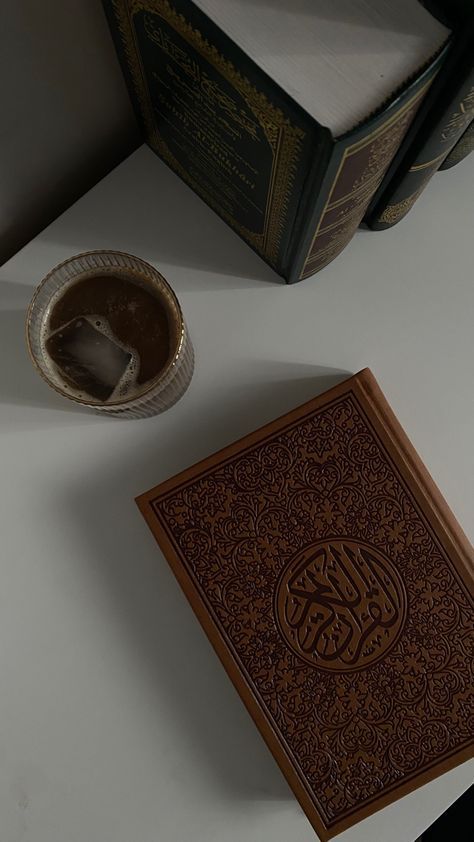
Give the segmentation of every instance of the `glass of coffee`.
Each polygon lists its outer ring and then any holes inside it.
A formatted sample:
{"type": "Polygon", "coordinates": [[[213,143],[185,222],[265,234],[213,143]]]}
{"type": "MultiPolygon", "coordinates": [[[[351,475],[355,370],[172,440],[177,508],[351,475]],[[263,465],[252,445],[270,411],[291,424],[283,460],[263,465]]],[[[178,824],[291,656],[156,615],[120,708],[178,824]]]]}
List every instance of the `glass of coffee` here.
{"type": "Polygon", "coordinates": [[[172,289],[160,273],[145,261],[125,253],[109,251],[92,251],[69,258],[51,271],[37,288],[28,311],[26,328],[28,349],[36,368],[49,385],[62,395],[77,403],[105,413],[129,417],[145,417],[159,413],[170,407],[184,394],[191,380],[194,364],[193,349],[179,303],[172,289]]]}

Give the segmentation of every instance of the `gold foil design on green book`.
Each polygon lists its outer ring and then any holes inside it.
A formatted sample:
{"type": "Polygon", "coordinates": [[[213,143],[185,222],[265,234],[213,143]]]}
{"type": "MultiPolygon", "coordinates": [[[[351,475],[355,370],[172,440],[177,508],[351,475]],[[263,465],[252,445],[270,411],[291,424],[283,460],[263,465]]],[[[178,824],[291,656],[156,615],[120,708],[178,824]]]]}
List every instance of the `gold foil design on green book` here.
{"type": "Polygon", "coordinates": [[[388,225],[393,225],[403,218],[410,210],[417,199],[424,186],[423,184],[421,188],[418,189],[411,195],[399,202],[394,204],[387,205],[379,218],[379,222],[388,225]]]}
{"type": "Polygon", "coordinates": [[[413,165],[409,168],[409,172],[415,172],[429,168],[437,169],[444,158],[446,154],[445,150],[444,152],[432,159],[428,161],[422,163],[418,163],[413,165]]]}
{"type": "Polygon", "coordinates": [[[467,127],[474,116],[474,86],[472,86],[466,96],[460,101],[456,110],[451,115],[441,134],[441,142],[448,143],[454,143],[467,127]]]}
{"type": "Polygon", "coordinates": [[[461,161],[474,150],[474,122],[471,122],[458,142],[451,151],[445,161],[446,164],[453,165],[461,161]]]}
{"type": "MultiPolygon", "coordinates": [[[[408,172],[411,176],[409,184],[414,187],[413,180],[416,179],[416,189],[407,196],[387,205],[379,217],[378,222],[387,226],[395,224],[407,215],[425,187],[449,153],[445,149],[440,155],[426,162],[416,162],[409,168],[408,172]],[[421,182],[417,177],[416,173],[423,173],[421,182]]],[[[456,109],[450,116],[447,123],[440,133],[440,143],[449,143],[451,148],[455,146],[456,140],[462,133],[471,120],[474,112],[474,86],[459,103],[456,109]]],[[[408,181],[402,182],[401,189],[408,187],[408,181]]],[[[393,199],[400,195],[401,188],[394,193],[393,199]]]]}
{"type": "MultiPolygon", "coordinates": [[[[459,103],[455,111],[451,114],[447,123],[441,131],[440,142],[443,144],[449,143],[451,148],[455,146],[458,139],[464,132],[474,116],[474,85],[459,103]]],[[[433,167],[433,172],[436,171],[449,154],[445,148],[437,157],[425,162],[416,162],[409,168],[409,172],[415,172],[429,167],[433,167]]]]}
{"type": "MultiPolygon", "coordinates": [[[[300,157],[304,131],[294,124],[226,58],[166,0],[111,0],[113,7],[134,89],[144,122],[148,141],[154,150],[212,207],[246,240],[273,265],[277,263],[295,176],[300,157]],[[225,115],[229,137],[234,128],[257,140],[261,129],[271,152],[272,162],[264,208],[254,206],[262,214],[263,230],[251,230],[236,218],[222,179],[223,174],[234,179],[232,201],[238,202],[239,184],[247,203],[252,202],[248,195],[252,190],[251,162],[246,160],[239,166],[237,150],[223,140],[203,118],[199,125],[194,114],[185,114],[182,102],[177,104],[175,117],[192,126],[196,139],[196,166],[186,167],[163,138],[158,122],[138,44],[134,17],[140,13],[146,13],[145,30],[147,36],[169,60],[166,69],[178,91],[181,87],[184,96],[188,82],[207,104],[214,103],[225,115]],[[185,49],[186,45],[208,63],[245,103],[255,119],[249,117],[228,94],[185,49]],[[160,18],[182,40],[178,44],[160,25],[160,18]],[[202,159],[205,154],[209,160],[209,178],[202,178],[202,159]]],[[[162,84],[162,95],[166,96],[166,87],[162,84]]],[[[254,170],[256,179],[261,174],[254,170]]],[[[165,106],[172,107],[169,100],[165,106]]]]}
{"type": "Polygon", "coordinates": [[[317,226],[300,278],[306,278],[322,268],[334,259],[349,242],[361,221],[372,197],[378,187],[432,80],[430,79],[419,91],[394,114],[370,133],[356,142],[345,147],[338,169],[328,193],[328,197],[317,226]]]}

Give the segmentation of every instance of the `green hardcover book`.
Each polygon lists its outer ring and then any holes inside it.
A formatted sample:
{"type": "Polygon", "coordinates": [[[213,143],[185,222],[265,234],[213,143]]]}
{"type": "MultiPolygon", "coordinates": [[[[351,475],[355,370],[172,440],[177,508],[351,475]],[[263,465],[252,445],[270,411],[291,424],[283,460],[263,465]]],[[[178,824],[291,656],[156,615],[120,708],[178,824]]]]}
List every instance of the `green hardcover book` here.
{"type": "MultiPolygon", "coordinates": [[[[384,230],[396,224],[406,216],[433,176],[439,169],[447,168],[458,161],[454,151],[474,116],[474,12],[470,18],[461,20],[454,33],[443,68],[434,82],[407,135],[370,204],[365,219],[372,230],[384,230]],[[452,163],[444,165],[453,152],[452,163]]],[[[468,153],[469,149],[460,155],[459,160],[468,153]]],[[[469,146],[469,133],[466,138],[466,145],[469,146]]]]}
{"type": "Polygon", "coordinates": [[[110,26],[144,137],[161,158],[209,204],[256,252],[290,283],[313,274],[334,259],[350,241],[446,55],[450,31],[415,0],[338,0],[300,0],[290,3],[268,0],[264,3],[233,0],[103,0],[110,26]]]}
{"type": "Polygon", "coordinates": [[[442,163],[440,167],[440,171],[452,168],[454,166],[470,154],[474,149],[474,120],[469,125],[446,158],[442,163]]]}

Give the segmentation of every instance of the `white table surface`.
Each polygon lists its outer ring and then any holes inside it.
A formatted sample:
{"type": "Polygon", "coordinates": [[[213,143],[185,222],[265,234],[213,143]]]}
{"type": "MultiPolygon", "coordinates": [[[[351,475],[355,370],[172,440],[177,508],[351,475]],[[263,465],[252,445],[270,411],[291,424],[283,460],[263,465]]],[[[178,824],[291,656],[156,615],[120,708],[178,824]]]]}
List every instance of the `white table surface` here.
{"type": "MultiPolygon", "coordinates": [[[[315,277],[288,287],[146,148],[140,149],[0,269],[0,446],[1,450],[0,563],[0,839],[4,842],[238,842],[311,842],[314,834],[210,646],[134,504],[134,496],[367,365],[371,367],[405,429],[471,539],[474,531],[474,372],[473,195],[474,156],[435,178],[404,222],[384,233],[360,231],[342,256],[315,277]],[[52,266],[76,252],[103,247],[130,251],[157,265],[178,292],[195,342],[197,368],[189,392],[168,414],[142,421],[120,421],[82,412],[51,392],[30,367],[23,340],[24,311],[35,285],[52,266]]],[[[466,763],[340,835],[341,842],[412,842],[471,782],[474,768],[466,763]]]]}

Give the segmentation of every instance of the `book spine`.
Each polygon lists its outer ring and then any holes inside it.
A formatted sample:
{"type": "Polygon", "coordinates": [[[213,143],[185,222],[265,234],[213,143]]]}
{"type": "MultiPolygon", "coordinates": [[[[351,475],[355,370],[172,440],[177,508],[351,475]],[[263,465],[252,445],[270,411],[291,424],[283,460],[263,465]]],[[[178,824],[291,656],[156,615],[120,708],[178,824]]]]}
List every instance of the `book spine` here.
{"type": "Polygon", "coordinates": [[[391,105],[359,128],[336,142],[330,162],[318,191],[314,194],[312,212],[307,215],[306,225],[295,248],[295,254],[289,277],[290,283],[306,278],[316,273],[338,256],[349,242],[362,220],[370,202],[428,91],[439,65],[437,58],[430,65],[391,105]]]}
{"type": "Polygon", "coordinates": [[[462,87],[441,120],[422,146],[418,153],[413,156],[393,185],[392,190],[388,189],[376,207],[368,223],[373,230],[385,230],[402,220],[408,213],[446,157],[456,144],[474,113],[474,73],[462,87]]]}
{"type": "Polygon", "coordinates": [[[372,230],[385,230],[405,217],[461,136],[474,115],[474,75],[473,64],[474,42],[474,26],[472,22],[452,43],[444,65],[433,86],[419,120],[414,123],[414,132],[408,135],[399,155],[395,168],[391,168],[369,206],[365,221],[372,230]]]}
{"type": "Polygon", "coordinates": [[[469,125],[439,168],[440,171],[449,169],[461,161],[471,153],[474,149],[474,120],[469,125]]]}
{"type": "Polygon", "coordinates": [[[145,139],[154,151],[273,268],[285,277],[288,250],[307,181],[313,165],[313,150],[321,144],[321,127],[272,80],[191,0],[103,0],[118,53],[145,139]]]}

